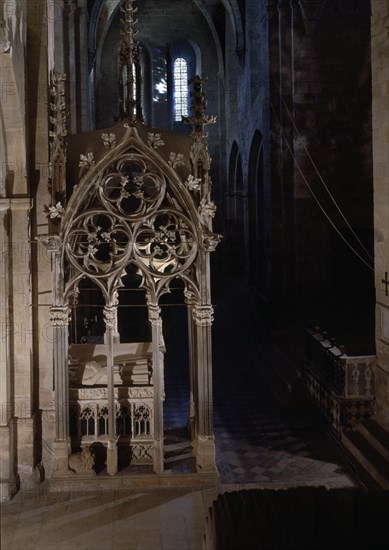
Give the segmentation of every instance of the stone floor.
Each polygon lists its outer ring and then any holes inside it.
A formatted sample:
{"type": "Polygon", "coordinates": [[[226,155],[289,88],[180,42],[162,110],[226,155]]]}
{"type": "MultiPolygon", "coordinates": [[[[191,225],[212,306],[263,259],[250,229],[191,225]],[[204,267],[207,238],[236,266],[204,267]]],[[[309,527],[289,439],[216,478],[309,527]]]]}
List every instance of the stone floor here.
{"type": "MultiPolygon", "coordinates": [[[[271,371],[283,357],[269,343],[257,323],[250,295],[236,292],[231,284],[227,288],[215,290],[214,357],[214,420],[217,460],[221,486],[215,489],[194,487],[140,489],[126,487],[126,476],[124,471],[117,483],[104,490],[92,481],[79,491],[48,488],[45,483],[36,489],[20,491],[13,501],[4,505],[2,511],[2,549],[8,550],[21,548],[35,550],[56,548],[65,550],[82,549],[107,550],[115,548],[147,550],[157,549],[192,550],[201,549],[206,511],[217,492],[253,487],[280,488],[307,485],[334,487],[349,487],[357,484],[342,453],[327,430],[326,426],[307,400],[280,407],[262,373],[271,371]]],[[[165,338],[168,351],[174,347],[176,351],[166,353],[166,389],[165,424],[167,439],[178,448],[176,455],[166,461],[167,472],[192,472],[193,462],[185,436],[187,409],[188,381],[185,354],[186,345],[184,309],[166,308],[167,333],[165,338]]]]}

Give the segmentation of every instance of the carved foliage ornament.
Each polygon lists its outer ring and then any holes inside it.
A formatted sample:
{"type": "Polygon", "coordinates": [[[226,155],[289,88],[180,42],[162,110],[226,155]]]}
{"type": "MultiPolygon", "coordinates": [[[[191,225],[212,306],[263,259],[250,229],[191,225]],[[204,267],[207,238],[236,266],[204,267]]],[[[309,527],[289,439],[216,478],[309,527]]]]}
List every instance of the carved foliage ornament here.
{"type": "Polygon", "coordinates": [[[62,242],[61,238],[57,235],[43,235],[36,237],[36,240],[42,243],[49,252],[58,252],[62,246],[62,242]]]}
{"type": "Polygon", "coordinates": [[[215,251],[217,246],[221,240],[222,239],[222,235],[215,233],[209,232],[205,232],[205,234],[203,240],[203,245],[206,252],[211,252],[215,251]]]}
{"type": "MultiPolygon", "coordinates": [[[[51,71],[50,76],[50,93],[51,97],[50,106],[50,116],[49,120],[51,125],[49,134],[50,140],[49,182],[49,190],[51,190],[53,205],[65,200],[65,188],[66,184],[65,180],[66,160],[66,144],[65,139],[67,135],[67,118],[65,100],[65,90],[66,74],[51,71]]],[[[47,210],[48,218],[54,222],[58,222],[60,217],[54,214],[54,211],[48,211],[55,206],[46,207],[47,210]]]]}
{"type": "Polygon", "coordinates": [[[185,180],[185,185],[187,186],[190,191],[199,191],[201,187],[201,178],[196,178],[192,175],[189,175],[186,181],[185,180]]]}
{"type": "Polygon", "coordinates": [[[174,169],[179,166],[185,165],[184,160],[184,155],[180,153],[171,152],[170,151],[168,164],[174,169]]]}
{"type": "Polygon", "coordinates": [[[70,312],[70,308],[67,306],[50,306],[50,321],[54,327],[61,327],[68,325],[69,321],[70,312]]]}
{"type": "Polygon", "coordinates": [[[161,134],[159,133],[148,133],[148,145],[154,149],[156,149],[159,147],[164,145],[165,144],[161,137],[161,134]]]}
{"type": "Polygon", "coordinates": [[[44,211],[47,217],[55,222],[59,222],[62,217],[64,212],[64,208],[59,200],[55,205],[53,205],[49,206],[45,204],[44,207],[44,211]]]}
{"type": "Polygon", "coordinates": [[[153,326],[157,326],[161,327],[162,325],[162,320],[160,316],[160,308],[157,306],[149,305],[148,308],[149,320],[151,325],[153,326]]]}
{"type": "Polygon", "coordinates": [[[192,313],[193,319],[198,326],[211,326],[214,319],[213,315],[214,311],[212,306],[193,306],[192,313]]]}
{"type": "Polygon", "coordinates": [[[93,152],[88,152],[90,153],[80,155],[79,167],[88,170],[93,167],[95,166],[95,161],[93,152]]]}
{"type": "Polygon", "coordinates": [[[112,133],[108,134],[107,133],[103,133],[101,136],[101,137],[103,141],[104,147],[109,148],[107,149],[112,149],[116,147],[116,135],[112,133]]]}
{"type": "Polygon", "coordinates": [[[107,306],[105,306],[103,311],[105,324],[108,329],[115,329],[116,325],[117,314],[117,310],[116,306],[111,307],[107,306]]]}

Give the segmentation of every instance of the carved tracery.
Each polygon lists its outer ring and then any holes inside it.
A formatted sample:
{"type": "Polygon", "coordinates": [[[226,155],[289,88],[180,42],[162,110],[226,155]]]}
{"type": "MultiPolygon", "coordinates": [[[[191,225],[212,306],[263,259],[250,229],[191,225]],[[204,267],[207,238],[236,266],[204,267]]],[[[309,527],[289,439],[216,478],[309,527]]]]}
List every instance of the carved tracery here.
{"type": "Polygon", "coordinates": [[[199,239],[198,234],[199,215],[187,190],[187,201],[193,204],[191,211],[187,212],[181,207],[182,197],[177,197],[169,179],[162,167],[157,164],[155,160],[134,148],[125,153],[121,153],[104,168],[99,170],[97,176],[89,176],[88,190],[80,201],[73,198],[69,206],[77,206],[66,221],[64,258],[72,268],[67,287],[69,293],[81,274],[108,288],[106,283],[110,277],[117,284],[125,268],[130,262],[134,262],[147,280],[146,288],[151,286],[155,295],[155,285],[162,279],[170,280],[176,276],[185,274],[196,259],[199,239]]]}
{"type": "MultiPolygon", "coordinates": [[[[164,345],[162,319],[159,300],[177,277],[184,281],[184,294],[187,299],[191,379],[191,435],[198,438],[197,449],[198,468],[202,471],[213,468],[214,458],[212,447],[212,409],[201,404],[210,400],[211,355],[210,334],[213,317],[209,285],[209,253],[214,250],[221,238],[211,230],[216,208],[210,196],[211,184],[209,173],[210,160],[204,126],[213,121],[204,114],[205,102],[202,92],[202,79],[196,79],[194,116],[188,119],[193,129],[191,142],[188,138],[179,154],[166,148],[164,135],[146,130],[134,120],[117,126],[114,133],[99,134],[99,149],[89,145],[85,154],[78,154],[80,177],[59,220],[60,228],[53,247],[55,288],[58,301],[51,309],[53,324],[61,330],[61,354],[57,354],[57,373],[66,373],[57,392],[59,401],[65,403],[69,392],[73,417],[72,440],[77,441],[76,446],[100,442],[107,446],[107,471],[111,476],[117,472],[118,456],[117,445],[125,443],[136,463],[152,463],[157,474],[163,472],[163,457],[164,345]],[[120,293],[130,272],[136,277],[145,296],[151,340],[147,356],[118,359],[133,346],[121,341],[118,328],[118,313],[120,293]],[[99,316],[105,331],[103,339],[95,346],[78,341],[69,348],[70,359],[66,365],[67,320],[71,308],[73,318],[86,282],[100,293],[99,316]],[[92,347],[95,355],[81,358],[92,347]],[[70,391],[65,378],[70,373],[70,391]]],[[[65,423],[58,434],[66,434],[68,429],[65,423]]]]}

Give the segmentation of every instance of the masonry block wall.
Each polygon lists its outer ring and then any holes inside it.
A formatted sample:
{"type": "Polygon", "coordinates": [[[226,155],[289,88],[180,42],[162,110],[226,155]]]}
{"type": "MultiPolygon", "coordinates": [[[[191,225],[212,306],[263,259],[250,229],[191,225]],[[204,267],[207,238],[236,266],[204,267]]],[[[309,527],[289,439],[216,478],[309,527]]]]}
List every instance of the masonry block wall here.
{"type": "MultiPolygon", "coordinates": [[[[245,185],[245,216],[255,211],[257,232],[262,221],[265,238],[256,239],[256,253],[265,265],[266,277],[254,284],[255,290],[275,303],[304,301],[308,295],[339,293],[368,292],[372,303],[373,278],[371,270],[350,251],[317,204],[309,188],[309,184],[333,223],[367,263],[371,262],[373,243],[371,139],[371,96],[369,4],[363,0],[341,2],[327,1],[320,10],[317,2],[270,1],[265,3],[247,3],[244,22],[245,40],[244,55],[238,55],[226,38],[227,93],[226,100],[227,136],[227,155],[235,140],[239,148],[245,185]],[[250,149],[256,128],[263,136],[263,199],[251,209],[250,203],[254,198],[250,192],[250,149]],[[365,248],[366,252],[352,233],[323,185],[321,177],[365,248]]],[[[250,221],[245,219],[246,268],[249,249],[250,221]]]]}
{"type": "Polygon", "coordinates": [[[376,411],[386,423],[389,423],[389,285],[385,283],[389,277],[389,139],[389,7],[386,1],[373,0],[371,21],[372,51],[373,141],[374,185],[375,258],[376,314],[376,341],[377,355],[376,378],[376,411]]]}

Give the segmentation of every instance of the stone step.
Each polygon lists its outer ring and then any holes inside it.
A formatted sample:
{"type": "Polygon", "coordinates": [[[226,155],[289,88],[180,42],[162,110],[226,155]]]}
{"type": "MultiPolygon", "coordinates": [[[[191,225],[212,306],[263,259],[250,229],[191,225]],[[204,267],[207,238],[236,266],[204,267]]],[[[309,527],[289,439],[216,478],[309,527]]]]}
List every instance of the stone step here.
{"type": "Polygon", "coordinates": [[[164,448],[165,454],[167,453],[171,453],[179,451],[181,452],[182,451],[189,448],[192,448],[192,443],[189,441],[180,441],[182,442],[172,443],[166,443],[164,444],[164,448]]]}
{"type": "Polygon", "coordinates": [[[375,418],[371,418],[359,424],[358,430],[365,438],[382,456],[385,460],[389,461],[389,431],[375,418]]]}
{"type": "Polygon", "coordinates": [[[365,469],[372,478],[384,489],[389,489],[389,463],[365,438],[360,432],[356,431],[351,431],[341,433],[341,441],[346,448],[358,462],[361,467],[365,469]]]}
{"type": "Polygon", "coordinates": [[[168,464],[177,462],[179,460],[184,460],[189,459],[194,457],[192,450],[188,450],[188,452],[173,456],[165,457],[164,460],[165,465],[169,465],[168,464]]]}

